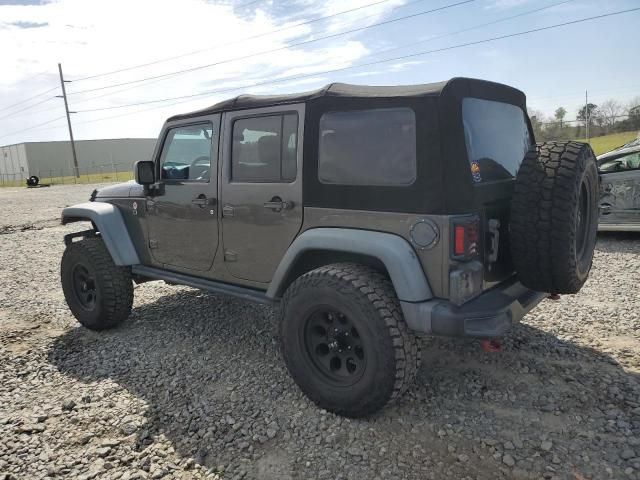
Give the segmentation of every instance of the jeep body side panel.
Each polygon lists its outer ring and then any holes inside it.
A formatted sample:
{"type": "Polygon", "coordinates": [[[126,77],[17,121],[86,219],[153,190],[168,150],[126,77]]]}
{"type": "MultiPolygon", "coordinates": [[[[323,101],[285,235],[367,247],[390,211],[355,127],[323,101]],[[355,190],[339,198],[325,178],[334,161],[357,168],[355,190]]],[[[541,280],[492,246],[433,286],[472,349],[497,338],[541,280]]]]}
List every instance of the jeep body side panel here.
{"type": "MultiPolygon", "coordinates": [[[[218,255],[230,282],[255,286],[266,289],[280,261],[300,230],[303,219],[302,190],[302,154],[305,118],[305,104],[293,104],[274,107],[250,109],[224,113],[222,124],[221,164],[219,170],[219,186],[221,239],[224,251],[218,255]],[[253,138],[261,127],[259,122],[277,122],[281,129],[279,136],[272,137],[284,141],[284,116],[297,119],[297,131],[291,134],[290,142],[296,148],[293,160],[296,171],[291,179],[283,179],[285,145],[280,144],[280,162],[274,161],[271,149],[261,143],[269,137],[263,136],[257,141],[253,138]],[[275,174],[268,169],[268,165],[278,165],[278,179],[266,177],[275,174]],[[251,122],[258,122],[256,130],[251,131],[251,122]],[[242,129],[249,130],[246,138],[242,129]],[[237,159],[232,159],[232,155],[239,155],[237,159]],[[235,123],[239,126],[234,134],[235,123]]],[[[221,278],[222,273],[218,272],[216,278],[221,278]]]]}
{"type": "Polygon", "coordinates": [[[434,297],[448,298],[449,278],[449,253],[448,249],[449,235],[449,217],[436,215],[420,215],[404,213],[338,209],[311,207],[305,207],[303,231],[321,227],[350,228],[390,233],[404,238],[407,242],[412,243],[410,233],[412,226],[421,221],[427,219],[435,224],[439,231],[439,237],[427,249],[412,245],[421,263],[429,285],[434,297]]]}
{"type": "Polygon", "coordinates": [[[288,274],[294,266],[298,257],[307,251],[318,250],[364,254],[379,259],[386,267],[399,299],[408,302],[420,302],[431,299],[433,295],[427,281],[418,258],[414,250],[406,240],[394,234],[355,229],[339,228],[315,228],[303,232],[291,245],[277,268],[267,292],[267,297],[278,298],[283,294],[288,274]]]}
{"type": "Polygon", "coordinates": [[[620,153],[612,152],[598,157],[599,166],[615,161],[620,162],[615,170],[600,171],[601,184],[600,205],[600,212],[598,230],[603,231],[640,231],[640,167],[638,163],[640,156],[640,148],[634,147],[627,149],[620,149],[620,153]]]}
{"type": "Polygon", "coordinates": [[[95,224],[102,238],[116,265],[122,266],[139,264],[140,261],[133,243],[130,237],[123,217],[117,206],[109,203],[99,202],[86,202],[63,209],[62,216],[62,224],[88,220],[95,224]]]}
{"type": "Polygon", "coordinates": [[[164,125],[154,155],[156,178],[161,179],[162,185],[161,190],[150,190],[145,200],[146,226],[148,231],[150,255],[154,264],[169,269],[190,272],[207,272],[211,269],[218,246],[217,177],[219,129],[221,116],[217,114],[195,118],[180,122],[168,122],[164,125]],[[196,160],[208,161],[209,168],[200,165],[202,178],[195,176],[183,179],[161,178],[162,167],[161,162],[166,161],[168,166],[174,158],[191,165],[189,169],[194,170],[196,160]],[[181,137],[180,128],[210,130],[210,139],[195,142],[181,137]]]}

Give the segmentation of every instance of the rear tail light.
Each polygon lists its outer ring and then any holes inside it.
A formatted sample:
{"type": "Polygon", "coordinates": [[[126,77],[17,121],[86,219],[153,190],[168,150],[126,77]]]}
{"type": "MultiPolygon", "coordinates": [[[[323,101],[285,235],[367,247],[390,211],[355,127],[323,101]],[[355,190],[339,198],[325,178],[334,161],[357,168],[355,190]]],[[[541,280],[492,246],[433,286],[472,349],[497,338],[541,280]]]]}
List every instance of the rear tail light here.
{"type": "Polygon", "coordinates": [[[457,260],[466,261],[474,259],[478,257],[480,247],[479,243],[480,235],[480,226],[479,217],[473,216],[454,217],[451,221],[452,240],[451,251],[451,257],[457,260]]]}

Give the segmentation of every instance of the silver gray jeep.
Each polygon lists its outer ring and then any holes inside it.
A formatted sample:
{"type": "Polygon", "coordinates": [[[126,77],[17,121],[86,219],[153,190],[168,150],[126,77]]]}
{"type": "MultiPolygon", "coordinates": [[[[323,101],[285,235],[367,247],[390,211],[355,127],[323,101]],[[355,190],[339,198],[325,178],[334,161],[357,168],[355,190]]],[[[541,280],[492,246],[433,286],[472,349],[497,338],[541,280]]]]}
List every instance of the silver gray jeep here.
{"type": "Polygon", "coordinates": [[[84,327],[97,330],[114,327],[127,318],[132,308],[133,284],[156,279],[279,306],[282,355],[290,372],[304,393],[321,407],[346,416],[365,416],[374,413],[410,386],[421,361],[416,335],[423,334],[493,338],[502,335],[549,294],[576,293],[588,277],[595,245],[599,180],[595,159],[589,146],[571,141],[535,144],[523,93],[508,86],[474,79],[456,78],[446,82],[412,86],[377,87],[334,84],[303,94],[268,96],[240,96],[205,109],[169,118],[163,127],[152,161],[139,161],[134,169],[136,181],[94,190],[89,202],[63,209],[62,224],[89,220],[92,228],[65,236],[66,249],[61,264],[62,285],[69,308],[84,327]]]}

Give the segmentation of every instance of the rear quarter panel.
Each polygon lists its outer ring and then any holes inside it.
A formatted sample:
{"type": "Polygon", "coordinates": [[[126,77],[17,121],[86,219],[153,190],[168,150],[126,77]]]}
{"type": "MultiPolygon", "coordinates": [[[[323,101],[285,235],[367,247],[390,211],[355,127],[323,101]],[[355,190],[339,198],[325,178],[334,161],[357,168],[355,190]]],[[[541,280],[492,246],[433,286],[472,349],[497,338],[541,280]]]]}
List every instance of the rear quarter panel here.
{"type": "Polygon", "coordinates": [[[435,297],[448,298],[448,262],[443,261],[448,257],[449,220],[447,216],[431,215],[422,215],[402,213],[339,209],[315,207],[304,207],[304,221],[301,231],[321,227],[350,228],[383,232],[397,235],[405,239],[411,244],[418,256],[432,291],[435,297]],[[417,248],[411,241],[410,230],[413,225],[423,219],[428,219],[439,228],[439,238],[434,245],[426,249],[417,248]]]}

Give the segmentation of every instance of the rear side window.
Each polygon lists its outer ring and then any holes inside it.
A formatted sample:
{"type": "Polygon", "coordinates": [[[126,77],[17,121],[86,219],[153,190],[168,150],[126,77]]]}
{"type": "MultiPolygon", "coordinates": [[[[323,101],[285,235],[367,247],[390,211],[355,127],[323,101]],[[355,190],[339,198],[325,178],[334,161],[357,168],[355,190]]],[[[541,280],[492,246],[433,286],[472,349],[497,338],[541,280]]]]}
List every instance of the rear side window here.
{"type": "Polygon", "coordinates": [[[527,151],[531,145],[531,139],[523,110],[517,106],[500,102],[474,98],[463,98],[462,106],[465,140],[473,181],[477,183],[481,182],[513,178],[516,174],[521,163],[527,151]]]}
{"type": "Polygon", "coordinates": [[[416,132],[414,111],[408,108],[389,108],[368,110],[329,112],[323,114],[320,120],[318,175],[320,182],[327,184],[385,186],[399,186],[412,184],[416,178],[416,132]]]}
{"type": "Polygon", "coordinates": [[[274,183],[291,182],[296,179],[297,169],[297,139],[298,117],[296,113],[281,114],[240,119],[234,121],[233,130],[231,180],[237,182],[255,182],[274,183]]]}

